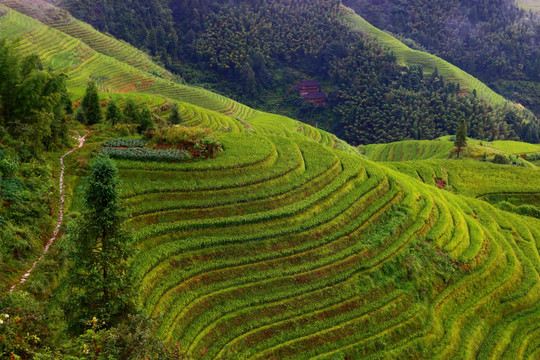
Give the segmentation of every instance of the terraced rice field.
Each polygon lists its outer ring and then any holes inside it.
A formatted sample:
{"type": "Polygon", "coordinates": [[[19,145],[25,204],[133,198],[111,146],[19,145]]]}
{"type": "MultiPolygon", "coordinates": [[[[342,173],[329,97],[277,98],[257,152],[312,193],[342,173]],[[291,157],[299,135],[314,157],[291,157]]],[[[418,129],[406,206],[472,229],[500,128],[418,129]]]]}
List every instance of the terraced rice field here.
{"type": "Polygon", "coordinates": [[[495,141],[488,144],[488,146],[510,153],[517,154],[529,153],[540,152],[540,144],[531,144],[523,142],[513,141],[495,141]]]}
{"type": "Polygon", "coordinates": [[[351,9],[343,6],[344,12],[344,21],[353,29],[369,34],[379,41],[383,46],[390,49],[394,54],[399,62],[407,66],[416,65],[421,65],[424,69],[425,73],[430,74],[437,68],[438,72],[444,76],[447,80],[451,80],[460,84],[461,89],[471,92],[475,89],[478,95],[494,106],[499,106],[509,103],[506,99],[492,90],[486,85],[471,75],[448,62],[434,55],[425,52],[412,49],[391,35],[373,26],[351,9]]]}
{"type": "Polygon", "coordinates": [[[255,110],[218,94],[203,89],[185,85],[172,81],[166,71],[154,64],[150,64],[147,57],[126,44],[104,35],[89,26],[72,19],[56,19],[52,27],[30,17],[40,15],[39,2],[6,0],[1,0],[0,3],[7,6],[8,13],[0,18],[0,32],[9,40],[20,39],[19,51],[24,54],[38,54],[45,64],[57,71],[64,72],[69,76],[68,87],[84,87],[90,79],[97,82],[102,91],[114,93],[128,93],[133,92],[159,95],[174,100],[190,103],[228,116],[237,121],[245,121],[256,114],[255,110]],[[13,9],[25,11],[29,17],[13,9]]]}
{"type": "Polygon", "coordinates": [[[451,149],[453,149],[454,145],[451,141],[443,140],[432,141],[426,140],[419,141],[413,140],[408,141],[403,141],[385,144],[374,144],[360,147],[361,152],[369,159],[375,161],[396,161],[423,160],[437,158],[447,158],[451,149]]]}
{"type": "Polygon", "coordinates": [[[426,161],[413,161],[389,163],[384,164],[388,167],[397,170],[430,185],[435,185],[436,179],[444,179],[451,188],[458,193],[473,197],[477,197],[489,194],[501,194],[505,193],[514,194],[518,193],[531,194],[540,193],[540,172],[536,169],[507,165],[500,165],[472,160],[455,160],[451,161],[437,160],[428,160],[426,161]]]}
{"type": "MultiPolygon", "coordinates": [[[[529,169],[504,173],[488,164],[467,171],[467,163],[431,160],[377,164],[360,157],[355,149],[327,133],[284,117],[261,113],[214,93],[176,83],[149,73],[145,64],[134,62],[127,49],[115,53],[114,41],[95,35],[91,29],[56,18],[60,31],[10,9],[0,20],[0,32],[10,39],[20,37],[23,52],[40,54],[46,63],[71,75],[70,86],[80,89],[90,77],[97,80],[103,90],[116,94],[129,93],[143,101],[177,101],[188,123],[214,128],[225,150],[217,159],[177,164],[116,160],[122,181],[122,199],[128,211],[127,227],[134,232],[137,252],[130,263],[143,313],[159,320],[157,336],[178,344],[180,351],[193,359],[424,359],[537,359],[540,355],[540,220],[499,211],[485,202],[453,194],[430,185],[435,178],[445,178],[460,192],[477,197],[477,186],[489,176],[503,178],[503,185],[493,185],[488,189],[508,188],[520,181],[529,184],[528,192],[538,191],[538,174],[529,169]]],[[[380,152],[376,146],[370,152],[381,159],[396,160],[400,151],[415,159],[438,154],[444,149],[427,146],[421,148],[395,144],[380,152]]],[[[0,0],[14,7],[14,0],[0,0]]],[[[26,0],[24,4],[40,3],[26,0]]]]}
{"type": "Polygon", "coordinates": [[[540,222],[500,212],[484,202],[459,197],[420,183],[355,156],[310,141],[278,135],[220,134],[226,150],[222,156],[205,162],[176,164],[117,161],[123,183],[123,200],[129,211],[129,225],[136,234],[138,253],[130,265],[140,289],[139,298],[145,315],[160,318],[159,336],[175,342],[192,358],[230,359],[459,358],[533,358],[538,355],[539,327],[530,325],[540,319],[539,247],[540,222]],[[451,271],[442,275],[437,272],[443,264],[451,271]]]}

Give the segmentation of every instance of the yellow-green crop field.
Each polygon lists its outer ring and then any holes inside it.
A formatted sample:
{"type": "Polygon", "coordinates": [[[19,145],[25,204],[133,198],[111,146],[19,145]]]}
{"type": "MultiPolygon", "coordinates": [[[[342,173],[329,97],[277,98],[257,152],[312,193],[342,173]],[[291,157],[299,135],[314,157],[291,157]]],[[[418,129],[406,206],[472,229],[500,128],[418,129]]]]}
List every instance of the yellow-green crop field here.
{"type": "MultiPolygon", "coordinates": [[[[282,116],[258,112],[219,95],[149,74],[141,64],[128,64],[129,54],[115,54],[125,46],[110,39],[91,44],[93,29],[80,25],[81,32],[48,26],[11,9],[0,20],[0,32],[10,39],[21,38],[21,50],[41,55],[45,63],[68,73],[74,96],[90,77],[102,79],[101,88],[116,97],[127,92],[142,102],[177,102],[191,123],[213,128],[225,151],[214,159],[174,163],[116,160],[121,179],[121,197],[127,211],[126,227],[134,233],[136,254],[129,262],[141,311],[158,322],[157,337],[172,342],[190,359],[536,359],[540,358],[540,220],[500,210],[474,197],[488,191],[539,191],[538,172],[531,168],[503,171],[510,168],[475,161],[425,160],[379,164],[361,157],[356,150],[330,134],[282,116]],[[434,178],[446,178],[458,194],[432,186],[434,178]]],[[[449,148],[443,141],[428,143],[404,143],[381,149],[374,146],[368,151],[382,159],[436,158],[449,148]]],[[[99,148],[99,133],[88,141],[93,150],[99,148]]]]}
{"type": "Polygon", "coordinates": [[[540,144],[531,144],[522,142],[514,141],[495,141],[488,144],[488,146],[510,153],[518,154],[540,152],[540,144]]]}

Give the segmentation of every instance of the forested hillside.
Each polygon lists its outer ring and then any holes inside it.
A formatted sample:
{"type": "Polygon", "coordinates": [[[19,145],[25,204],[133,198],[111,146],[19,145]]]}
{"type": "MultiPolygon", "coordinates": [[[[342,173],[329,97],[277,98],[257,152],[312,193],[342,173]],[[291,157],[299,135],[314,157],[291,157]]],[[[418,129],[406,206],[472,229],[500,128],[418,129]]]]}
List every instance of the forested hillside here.
{"type": "Polygon", "coordinates": [[[25,261],[40,251],[44,234],[52,229],[52,219],[55,209],[51,196],[56,192],[50,175],[56,170],[47,160],[49,154],[68,144],[68,117],[73,111],[66,86],[66,79],[64,75],[44,70],[40,59],[36,56],[21,57],[6,40],[0,40],[0,268],[11,270],[3,274],[6,281],[11,281],[25,266],[25,261]]]}
{"type": "Polygon", "coordinates": [[[540,103],[538,95],[538,83],[540,79],[540,19],[538,14],[521,9],[514,0],[479,1],[447,0],[424,1],[420,0],[406,1],[385,0],[381,1],[367,0],[343,0],[344,4],[351,7],[372,24],[404,38],[412,39],[420,48],[424,48],[438,55],[486,82],[495,89],[514,101],[521,103],[537,114],[540,114],[540,103]]]}
{"type": "MultiPolygon", "coordinates": [[[[165,11],[166,3],[152,2],[152,10],[141,10],[149,5],[145,2],[114,2],[110,3],[63,0],[61,4],[98,28],[151,51],[188,82],[201,84],[256,107],[283,113],[328,130],[354,144],[412,139],[430,139],[454,132],[459,122],[463,119],[470,123],[471,135],[478,138],[521,139],[538,142],[537,127],[526,125],[525,114],[516,108],[501,108],[477,98],[472,94],[464,94],[454,83],[446,81],[443,76],[424,76],[422,69],[399,66],[394,57],[365,35],[353,31],[343,24],[339,0],[323,1],[256,1],[222,2],[210,0],[200,1],[171,1],[170,13],[165,11]],[[319,107],[301,100],[296,92],[288,90],[298,81],[305,78],[318,79],[329,96],[327,107],[319,107]],[[179,39],[177,48],[168,47],[156,52],[151,43],[155,32],[151,26],[138,26],[151,20],[141,18],[147,13],[165,14],[151,24],[158,29],[174,27],[179,39]],[[130,14],[134,21],[114,16],[114,12],[130,14]],[[133,37],[125,36],[128,31],[133,37]]],[[[159,44],[171,44],[173,40],[160,39],[159,44]]]]}

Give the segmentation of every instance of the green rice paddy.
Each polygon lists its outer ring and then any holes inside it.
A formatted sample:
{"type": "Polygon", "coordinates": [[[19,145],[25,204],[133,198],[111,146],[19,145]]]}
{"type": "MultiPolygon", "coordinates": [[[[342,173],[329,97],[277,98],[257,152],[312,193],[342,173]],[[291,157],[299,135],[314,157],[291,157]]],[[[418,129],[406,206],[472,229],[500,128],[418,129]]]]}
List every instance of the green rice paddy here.
{"type": "Polygon", "coordinates": [[[111,96],[127,93],[142,102],[177,102],[189,123],[213,128],[225,151],[217,158],[197,162],[171,163],[118,160],[123,202],[128,212],[126,226],[134,233],[136,254],[130,261],[142,313],[158,321],[157,337],[176,343],[180,352],[193,359],[537,359],[540,355],[540,220],[503,211],[475,197],[497,192],[540,192],[539,172],[531,168],[503,167],[471,160],[459,161],[443,159],[453,145],[449,140],[366,146],[366,157],[393,162],[381,164],[362,158],[356,150],[334,136],[285,117],[259,112],[214,93],[176,83],[148,72],[155,65],[136,62],[127,45],[96,35],[91,28],[77,23],[51,27],[10,9],[0,20],[0,32],[12,40],[19,37],[21,51],[40,54],[46,64],[67,73],[75,98],[89,78],[101,79],[100,87],[111,96]],[[445,179],[452,191],[433,187],[438,179],[445,179]]]}

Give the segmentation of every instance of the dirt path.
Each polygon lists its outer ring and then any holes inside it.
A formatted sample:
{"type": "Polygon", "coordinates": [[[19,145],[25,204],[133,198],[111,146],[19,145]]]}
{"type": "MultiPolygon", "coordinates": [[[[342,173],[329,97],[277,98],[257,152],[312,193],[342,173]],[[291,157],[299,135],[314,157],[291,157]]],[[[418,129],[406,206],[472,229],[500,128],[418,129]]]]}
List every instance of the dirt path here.
{"type": "Polygon", "coordinates": [[[17,285],[24,283],[30,275],[36,266],[43,258],[47,253],[52,244],[54,243],[57,238],[61,225],[63,221],[64,213],[63,209],[65,200],[64,183],[64,174],[65,170],[64,159],[65,157],[83,146],[87,136],[88,136],[89,132],[88,132],[83,136],[79,136],[78,138],[74,138],[80,143],[78,145],[67,152],[60,158],[61,169],[59,181],[60,200],[59,207],[59,217],[54,231],[52,236],[46,245],[40,257],[33,263],[31,267],[22,277],[20,281],[13,285],[10,289],[10,293],[14,291],[17,285]]]}

